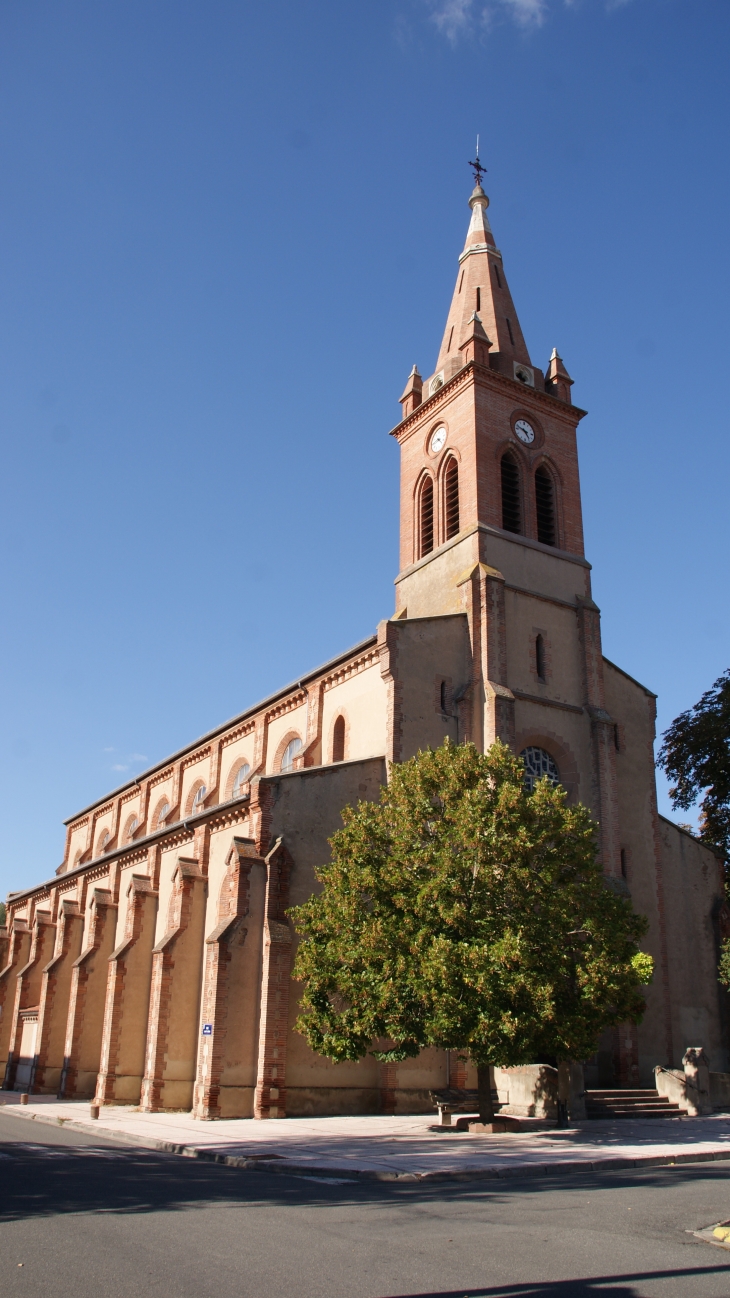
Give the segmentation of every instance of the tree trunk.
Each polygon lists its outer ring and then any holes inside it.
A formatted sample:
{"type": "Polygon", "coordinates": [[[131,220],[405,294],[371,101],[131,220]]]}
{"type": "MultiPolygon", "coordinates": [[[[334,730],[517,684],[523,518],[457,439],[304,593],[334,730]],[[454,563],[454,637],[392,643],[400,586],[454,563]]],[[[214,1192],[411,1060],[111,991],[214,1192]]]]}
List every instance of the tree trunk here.
{"type": "Polygon", "coordinates": [[[480,1123],[488,1124],[493,1123],[495,1117],[493,1108],[490,1069],[488,1065],[481,1065],[477,1067],[478,1085],[478,1102],[480,1123]]]}

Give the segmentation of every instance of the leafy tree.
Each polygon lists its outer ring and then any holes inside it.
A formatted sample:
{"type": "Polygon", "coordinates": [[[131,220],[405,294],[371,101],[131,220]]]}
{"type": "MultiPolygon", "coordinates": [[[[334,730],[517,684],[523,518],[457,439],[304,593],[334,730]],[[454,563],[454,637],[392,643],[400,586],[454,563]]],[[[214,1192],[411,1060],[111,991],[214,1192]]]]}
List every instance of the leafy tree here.
{"type": "Polygon", "coordinates": [[[710,846],[720,851],[727,859],[730,855],[730,669],[723,674],[692,708],[680,714],[662,736],[663,742],[657,761],[674,785],[669,791],[675,809],[688,810],[704,792],[701,804],[701,838],[710,846]]]}
{"type": "Polygon", "coordinates": [[[543,1057],[586,1058],[606,1025],[640,1019],[645,1005],[637,984],[651,981],[652,959],[636,949],[647,922],[632,912],[629,901],[608,888],[596,859],[596,827],[584,806],[567,806],[565,791],[544,779],[528,792],[523,763],[499,742],[484,756],[471,744],[456,746],[448,742],[393,768],[378,803],[364,802],[343,812],[344,827],[331,838],[332,862],[318,871],[322,892],[291,912],[301,940],[293,974],[305,984],[297,1027],[315,1051],[336,1061],[359,1059],[369,1051],[384,1061],[403,1060],[428,1046],[467,1051],[477,1066],[481,1120],[492,1121],[489,1065],[515,1066],[543,1057]]]}

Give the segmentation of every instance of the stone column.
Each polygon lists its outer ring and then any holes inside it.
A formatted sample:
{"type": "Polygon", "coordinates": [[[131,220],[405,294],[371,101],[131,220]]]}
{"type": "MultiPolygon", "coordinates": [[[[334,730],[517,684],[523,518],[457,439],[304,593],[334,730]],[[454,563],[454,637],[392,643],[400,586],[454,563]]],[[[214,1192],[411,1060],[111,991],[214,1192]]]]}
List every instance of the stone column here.
{"type": "Polygon", "coordinates": [[[56,941],[56,953],[42,973],[36,1046],[37,1057],[32,1089],[35,1094],[57,1094],[64,1065],[65,1039],[74,962],[80,951],[84,924],[78,903],[74,900],[61,900],[56,941]]]}
{"type": "Polygon", "coordinates": [[[127,889],[128,905],[124,939],[112,953],[109,959],[100,1063],[95,1100],[97,1104],[135,1104],[139,1102],[144,1068],[151,971],[158,901],[158,894],[148,876],[133,875],[127,889]]]}
{"type": "MultiPolygon", "coordinates": [[[[37,1010],[40,1002],[41,982],[44,967],[51,958],[55,942],[56,928],[49,911],[39,910],[35,915],[28,962],[17,974],[13,1012],[4,1082],[4,1089],[13,1090],[15,1083],[15,1077],[20,1055],[24,1023],[23,1014],[31,1010],[37,1010]]],[[[35,1058],[32,1059],[27,1089],[32,1090],[35,1058]]]]}
{"type": "Polygon", "coordinates": [[[112,893],[105,889],[94,889],[91,897],[87,946],[73,963],[65,1038],[63,1067],[59,1087],[59,1098],[94,1097],[100,1067],[105,1003],[110,956],[114,946],[116,932],[117,910],[112,893]]]}
{"type": "Polygon", "coordinates": [[[206,881],[197,860],[179,857],[174,876],[170,915],[170,927],[153,949],[145,1070],[141,1088],[140,1108],[148,1113],[165,1108],[191,1110],[196,1067],[206,893],[206,881]]]}
{"type": "Polygon", "coordinates": [[[256,1080],[257,1016],[261,963],[266,861],[258,855],[254,840],[235,837],[229,852],[218,907],[218,923],[206,940],[197,1073],[192,1116],[202,1119],[252,1116],[256,1080]]]}
{"type": "Polygon", "coordinates": [[[292,937],[286,918],[291,859],[279,838],[266,858],[267,876],[266,890],[258,1060],[254,1116],[260,1119],[286,1117],[286,1052],[289,1026],[288,1022],[292,937]]]}

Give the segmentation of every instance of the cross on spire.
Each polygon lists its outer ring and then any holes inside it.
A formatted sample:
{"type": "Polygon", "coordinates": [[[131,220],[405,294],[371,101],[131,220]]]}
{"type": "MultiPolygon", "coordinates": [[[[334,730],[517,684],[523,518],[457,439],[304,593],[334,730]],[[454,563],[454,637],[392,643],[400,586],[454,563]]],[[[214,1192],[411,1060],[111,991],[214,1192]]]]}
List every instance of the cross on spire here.
{"type": "Polygon", "coordinates": [[[482,166],[479,156],[479,136],[477,136],[476,151],[476,156],[475,161],[471,161],[467,164],[473,169],[475,183],[477,187],[481,187],[481,179],[483,174],[486,174],[486,168],[482,166]]]}

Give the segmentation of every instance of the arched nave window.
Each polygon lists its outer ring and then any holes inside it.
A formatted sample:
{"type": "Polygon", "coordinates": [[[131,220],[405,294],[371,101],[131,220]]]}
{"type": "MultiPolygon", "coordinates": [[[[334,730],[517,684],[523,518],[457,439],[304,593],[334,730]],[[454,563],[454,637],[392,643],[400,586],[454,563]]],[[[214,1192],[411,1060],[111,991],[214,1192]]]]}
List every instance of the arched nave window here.
{"type": "Polygon", "coordinates": [[[250,772],[250,763],[244,762],[239,768],[235,776],[232,788],[232,798],[237,798],[242,796],[244,787],[248,779],[250,772]]]}
{"type": "Polygon", "coordinates": [[[332,762],[342,762],[345,758],[345,720],[344,716],[340,715],[336,718],[333,729],[332,756],[332,762]]]}
{"type": "Polygon", "coordinates": [[[293,770],[294,761],[302,748],[302,739],[296,736],[290,740],[285,749],[281,759],[280,770],[283,773],[293,770]]]}

